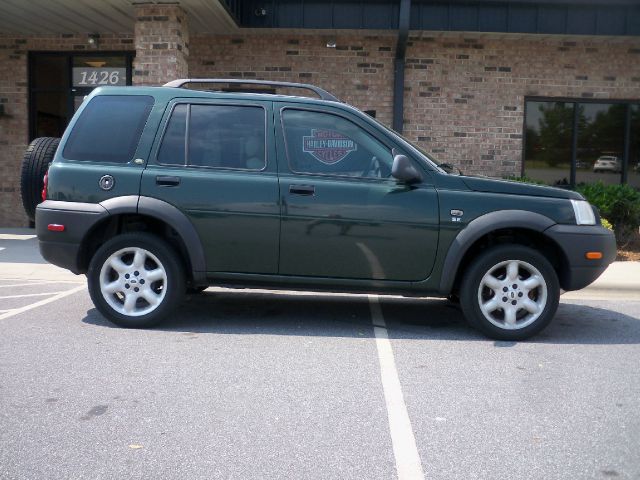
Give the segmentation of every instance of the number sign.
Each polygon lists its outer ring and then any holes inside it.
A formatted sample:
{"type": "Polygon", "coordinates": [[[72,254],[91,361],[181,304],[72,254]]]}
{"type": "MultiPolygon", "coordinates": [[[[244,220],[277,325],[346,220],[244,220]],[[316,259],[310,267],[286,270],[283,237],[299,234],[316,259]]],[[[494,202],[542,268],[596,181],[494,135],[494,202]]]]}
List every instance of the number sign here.
{"type": "Polygon", "coordinates": [[[73,87],[92,87],[108,85],[115,86],[126,85],[126,68],[99,68],[73,67],[73,87]]]}

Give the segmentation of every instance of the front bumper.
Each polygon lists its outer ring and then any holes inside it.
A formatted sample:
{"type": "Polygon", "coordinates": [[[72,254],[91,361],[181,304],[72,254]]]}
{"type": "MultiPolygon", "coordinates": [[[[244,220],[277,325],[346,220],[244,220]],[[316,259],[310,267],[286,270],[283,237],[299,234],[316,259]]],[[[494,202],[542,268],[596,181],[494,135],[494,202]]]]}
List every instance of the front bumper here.
{"type": "Polygon", "coordinates": [[[98,204],[68,202],[47,200],[37,206],[36,211],[35,225],[39,243],[40,252],[44,259],[53,264],[69,270],[76,274],[84,273],[81,263],[81,246],[89,231],[102,219],[107,216],[108,212],[105,208],[98,204]],[[55,224],[64,225],[64,231],[51,231],[47,228],[49,224],[55,224]]]}
{"type": "Polygon", "coordinates": [[[594,226],[574,225],[563,225],[557,224],[547,229],[544,233],[560,247],[566,260],[561,268],[559,279],[562,288],[567,291],[583,289],[597,279],[616,258],[617,250],[614,233],[599,225],[594,226]],[[602,252],[602,258],[595,260],[586,259],[586,252],[602,252]]]}

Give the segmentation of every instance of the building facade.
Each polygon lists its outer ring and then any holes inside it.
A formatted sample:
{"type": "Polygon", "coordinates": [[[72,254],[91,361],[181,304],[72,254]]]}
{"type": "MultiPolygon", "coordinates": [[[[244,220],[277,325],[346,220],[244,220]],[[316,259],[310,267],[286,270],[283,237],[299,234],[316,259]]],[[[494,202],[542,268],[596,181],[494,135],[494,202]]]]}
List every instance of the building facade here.
{"type": "Polygon", "coordinates": [[[27,225],[20,201],[20,164],[27,142],[38,136],[59,136],[86,94],[99,85],[160,85],[172,79],[205,77],[278,80],[316,84],[400,131],[438,161],[455,165],[465,173],[502,177],[523,175],[551,184],[575,184],[597,180],[640,186],[640,8],[634,0],[604,1],[527,2],[519,1],[468,2],[416,1],[332,2],[183,0],[177,4],[147,3],[120,8],[116,0],[90,1],[94,9],[69,11],[62,3],[54,16],[46,13],[52,3],[38,0],[24,7],[0,8],[0,226],[27,225]],[[615,159],[600,170],[602,157],[615,159]]]}

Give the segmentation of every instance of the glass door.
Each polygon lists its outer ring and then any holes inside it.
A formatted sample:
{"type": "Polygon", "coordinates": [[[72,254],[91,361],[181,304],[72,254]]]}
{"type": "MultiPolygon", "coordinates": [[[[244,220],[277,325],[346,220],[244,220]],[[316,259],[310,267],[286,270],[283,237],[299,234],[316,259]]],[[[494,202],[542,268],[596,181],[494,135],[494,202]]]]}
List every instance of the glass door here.
{"type": "Polygon", "coordinates": [[[65,52],[36,52],[30,54],[29,65],[29,99],[30,121],[29,135],[30,139],[44,136],[61,137],[74,112],[79,108],[85,98],[94,88],[104,85],[118,86],[131,85],[131,79],[133,52],[95,52],[90,54],[65,52]]]}

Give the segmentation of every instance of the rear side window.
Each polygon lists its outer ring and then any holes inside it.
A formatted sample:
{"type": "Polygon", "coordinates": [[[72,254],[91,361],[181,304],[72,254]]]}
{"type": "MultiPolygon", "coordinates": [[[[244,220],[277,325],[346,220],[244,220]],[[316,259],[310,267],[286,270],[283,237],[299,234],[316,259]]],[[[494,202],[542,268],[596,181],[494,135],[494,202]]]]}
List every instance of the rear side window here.
{"type": "Polygon", "coordinates": [[[227,105],[180,104],[175,107],[164,134],[157,158],[159,164],[216,168],[250,170],[263,170],[266,165],[265,132],[265,111],[262,107],[227,105]],[[185,151],[187,156],[185,163],[185,151]]]}
{"type": "Polygon", "coordinates": [[[95,97],[89,102],[76,123],[66,143],[63,153],[64,158],[73,160],[126,163],[133,159],[140,137],[154,103],[153,96],[143,96],[105,95],[95,97]]]}

